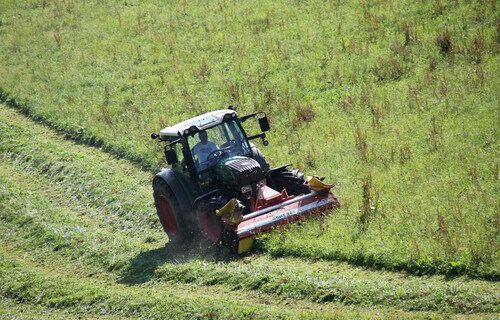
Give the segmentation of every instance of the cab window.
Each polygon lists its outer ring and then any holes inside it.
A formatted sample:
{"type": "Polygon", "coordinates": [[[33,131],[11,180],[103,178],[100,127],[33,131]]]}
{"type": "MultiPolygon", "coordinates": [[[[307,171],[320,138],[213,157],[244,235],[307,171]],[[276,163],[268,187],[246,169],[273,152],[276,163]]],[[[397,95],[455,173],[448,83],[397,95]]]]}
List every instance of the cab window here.
{"type": "Polygon", "coordinates": [[[236,156],[246,156],[251,154],[251,149],[239,125],[233,120],[191,135],[187,139],[195,165],[199,172],[215,165],[225,158],[236,156]]]}

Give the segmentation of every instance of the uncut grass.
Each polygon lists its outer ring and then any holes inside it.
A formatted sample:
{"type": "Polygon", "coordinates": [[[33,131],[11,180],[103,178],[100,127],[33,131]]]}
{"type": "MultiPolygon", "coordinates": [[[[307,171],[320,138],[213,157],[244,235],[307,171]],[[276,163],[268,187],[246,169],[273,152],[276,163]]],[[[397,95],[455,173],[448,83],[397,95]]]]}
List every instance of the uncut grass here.
{"type": "MultiPolygon", "coordinates": [[[[498,200],[499,182],[497,169],[498,165],[498,100],[495,92],[488,92],[489,97],[482,106],[460,96],[463,80],[459,80],[452,90],[448,103],[437,107],[430,116],[424,111],[417,111],[408,116],[409,123],[402,126],[379,130],[367,118],[365,126],[359,125],[352,133],[352,140],[338,143],[339,147],[348,146],[346,152],[356,156],[350,159],[346,154],[328,154],[328,150],[316,147],[313,151],[320,159],[329,158],[342,166],[331,168],[330,176],[338,185],[336,191],[340,196],[343,207],[340,211],[333,212],[331,218],[323,218],[305,227],[294,228],[290,233],[302,235],[297,237],[283,235],[279,232],[274,233],[273,241],[265,247],[277,254],[286,254],[329,257],[380,267],[412,270],[417,273],[438,272],[452,275],[465,273],[498,280],[498,247],[499,213],[498,200]],[[465,111],[473,108],[474,112],[465,111]]],[[[328,168],[318,161],[313,161],[316,170],[328,176],[328,168]]],[[[315,134],[320,135],[319,129],[309,128],[315,134]]],[[[359,99],[365,94],[361,91],[359,99]]]]}
{"type": "Polygon", "coordinates": [[[499,180],[498,171],[499,36],[495,2],[462,3],[453,1],[331,4],[298,3],[284,7],[263,0],[259,5],[233,2],[224,6],[208,3],[188,7],[176,2],[162,8],[153,2],[119,4],[112,2],[96,11],[92,2],[42,5],[6,2],[0,30],[8,45],[1,49],[2,64],[0,82],[3,99],[16,99],[18,108],[82,141],[97,144],[150,168],[159,167],[161,153],[146,138],[150,133],[188,117],[233,103],[245,112],[263,109],[270,115],[274,131],[268,134],[271,146],[263,150],[273,166],[291,162],[308,172],[324,176],[336,183],[343,209],[327,220],[327,227],[320,237],[288,236],[284,243],[271,242],[267,248],[277,255],[307,253],[311,256],[349,257],[360,252],[357,262],[379,267],[406,269],[418,273],[468,274],[485,278],[498,279],[499,180]]]}

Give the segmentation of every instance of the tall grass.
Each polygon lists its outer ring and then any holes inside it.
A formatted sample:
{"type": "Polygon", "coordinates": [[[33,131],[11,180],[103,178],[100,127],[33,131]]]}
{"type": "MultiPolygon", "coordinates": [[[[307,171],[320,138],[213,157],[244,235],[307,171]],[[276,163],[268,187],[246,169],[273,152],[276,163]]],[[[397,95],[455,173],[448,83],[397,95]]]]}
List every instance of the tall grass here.
{"type": "Polygon", "coordinates": [[[499,67],[500,30],[496,1],[459,1],[325,2],[321,1],[293,2],[285,5],[263,0],[251,3],[242,1],[223,3],[200,1],[188,6],[183,2],[159,3],[155,1],[16,2],[4,0],[0,17],[0,33],[5,44],[0,49],[0,89],[3,99],[74,138],[104,147],[154,170],[162,165],[161,154],[148,138],[150,133],[199,113],[237,104],[241,113],[263,110],[270,116],[273,131],[268,135],[271,145],[263,150],[271,164],[293,163],[308,173],[321,175],[336,183],[342,209],[327,219],[327,227],[319,234],[309,235],[307,230],[316,228],[314,223],[298,227],[281,242],[279,232],[271,235],[265,248],[277,254],[304,254],[357,261],[380,267],[401,268],[418,272],[462,273],[498,279],[499,185],[498,167],[499,67]]]}

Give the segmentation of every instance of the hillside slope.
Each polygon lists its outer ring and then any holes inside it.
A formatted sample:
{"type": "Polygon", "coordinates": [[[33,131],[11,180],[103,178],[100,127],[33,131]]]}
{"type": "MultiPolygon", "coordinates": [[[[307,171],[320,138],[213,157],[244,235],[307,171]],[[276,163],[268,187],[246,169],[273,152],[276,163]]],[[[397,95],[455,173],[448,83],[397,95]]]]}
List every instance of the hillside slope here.
{"type": "Polygon", "coordinates": [[[33,318],[42,313],[47,319],[80,317],[123,318],[205,317],[220,318],[387,318],[459,316],[490,318],[500,311],[500,288],[497,282],[461,279],[447,280],[441,277],[415,277],[407,274],[365,270],[340,263],[296,258],[271,258],[268,254],[256,252],[238,258],[225,251],[207,248],[176,248],[164,243],[165,237],[154,215],[150,187],[150,175],[136,167],[96,149],[71,142],[0,104],[0,148],[1,152],[0,179],[0,256],[0,309],[5,318],[17,316],[33,318]]]}
{"type": "Polygon", "coordinates": [[[182,2],[132,1],[5,1],[0,2],[0,35],[6,44],[0,47],[0,100],[71,138],[129,160],[152,172],[162,167],[161,145],[150,142],[149,135],[169,125],[206,111],[237,105],[241,114],[264,110],[271,120],[270,145],[262,150],[273,167],[290,162],[307,174],[323,176],[337,185],[335,191],[342,204],[339,213],[328,218],[324,232],[305,231],[298,237],[274,237],[267,249],[276,256],[297,255],[343,261],[388,270],[404,270],[417,274],[467,275],[479,279],[500,280],[500,209],[499,111],[500,99],[500,22],[496,1],[347,1],[293,1],[284,6],[271,0],[222,2],[200,1],[191,7],[182,2]]]}
{"type": "MultiPolygon", "coordinates": [[[[0,0],[0,210],[0,316],[53,317],[257,317],[427,317],[494,317],[498,311],[500,268],[500,13],[497,1],[424,0],[356,1],[173,1],[137,0],[33,1],[0,0]],[[161,229],[152,205],[151,178],[164,164],[162,145],[148,139],[151,133],[202,112],[225,108],[229,103],[237,106],[240,114],[264,110],[270,119],[269,146],[259,146],[272,166],[291,163],[307,174],[316,174],[337,185],[334,190],[342,205],[338,211],[281,228],[260,237],[252,253],[238,258],[223,250],[171,246],[161,229]]],[[[250,125],[246,130],[253,135],[259,129],[250,125]]]]}

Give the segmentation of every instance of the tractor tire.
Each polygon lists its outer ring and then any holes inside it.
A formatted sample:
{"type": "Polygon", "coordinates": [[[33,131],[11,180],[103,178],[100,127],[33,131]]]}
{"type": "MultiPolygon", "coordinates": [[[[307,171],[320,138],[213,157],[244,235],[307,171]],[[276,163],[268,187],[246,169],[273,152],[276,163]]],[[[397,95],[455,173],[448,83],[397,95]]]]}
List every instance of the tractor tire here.
{"type": "Polygon", "coordinates": [[[157,214],[165,232],[168,236],[169,240],[175,243],[186,241],[188,234],[188,226],[186,222],[187,214],[180,209],[178,202],[173,192],[166,182],[161,178],[155,178],[153,182],[153,193],[157,214]]]}
{"type": "Polygon", "coordinates": [[[198,228],[200,232],[202,240],[207,242],[211,245],[220,245],[224,243],[224,239],[225,229],[221,217],[217,216],[214,207],[209,204],[204,202],[199,205],[196,210],[196,216],[198,223],[198,228]]]}
{"type": "Polygon", "coordinates": [[[271,177],[278,191],[281,191],[283,188],[286,189],[288,195],[296,195],[307,194],[311,192],[311,188],[304,184],[306,181],[303,173],[301,173],[299,169],[290,168],[292,169],[281,168],[283,169],[276,171],[272,173],[271,177]]]}

